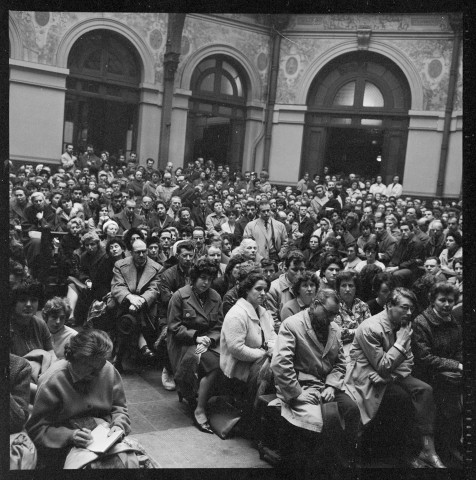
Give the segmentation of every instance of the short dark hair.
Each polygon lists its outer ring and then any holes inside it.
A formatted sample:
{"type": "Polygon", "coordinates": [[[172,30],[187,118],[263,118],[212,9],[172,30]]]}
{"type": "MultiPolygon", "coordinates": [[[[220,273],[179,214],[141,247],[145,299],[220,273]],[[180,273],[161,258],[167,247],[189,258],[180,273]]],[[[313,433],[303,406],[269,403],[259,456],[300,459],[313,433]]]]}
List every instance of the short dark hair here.
{"type": "Polygon", "coordinates": [[[239,283],[238,290],[238,296],[241,298],[245,298],[249,292],[257,282],[261,280],[265,282],[269,291],[270,283],[265,276],[261,269],[254,269],[239,283]]]}
{"type": "Polygon", "coordinates": [[[395,281],[394,277],[390,274],[385,272],[382,272],[377,274],[374,278],[372,282],[372,291],[374,295],[378,295],[378,293],[380,289],[382,284],[387,284],[390,290],[393,290],[395,287],[395,281]]]}
{"type": "Polygon", "coordinates": [[[193,285],[201,275],[207,275],[214,279],[218,276],[218,268],[216,264],[207,259],[200,259],[190,268],[190,280],[193,285]]]}
{"type": "Polygon", "coordinates": [[[331,264],[335,264],[342,270],[344,269],[344,265],[340,259],[337,255],[327,255],[323,260],[320,270],[320,277],[323,278],[326,270],[331,264]]]}
{"type": "Polygon", "coordinates": [[[124,251],[126,247],[123,239],[122,239],[118,237],[115,237],[108,239],[106,243],[106,247],[105,249],[108,254],[109,252],[110,246],[117,243],[118,244],[119,244],[124,251]]]}
{"type": "Polygon", "coordinates": [[[263,268],[263,269],[269,266],[273,266],[275,272],[279,271],[278,270],[278,265],[276,261],[270,259],[263,258],[260,262],[261,268],[263,268]]]}
{"type": "Polygon", "coordinates": [[[288,269],[292,262],[297,263],[305,262],[305,258],[303,253],[299,250],[291,250],[287,255],[285,259],[285,267],[288,269]]]}
{"type": "Polygon", "coordinates": [[[135,227],[133,227],[129,229],[123,234],[123,240],[126,247],[129,251],[132,250],[132,246],[131,241],[132,235],[137,234],[145,243],[145,237],[142,231],[135,227]]]}
{"type": "Polygon", "coordinates": [[[376,243],[372,241],[369,241],[364,245],[363,250],[365,252],[369,251],[372,252],[376,252],[378,251],[378,247],[376,243]]]}
{"type": "Polygon", "coordinates": [[[31,279],[25,279],[20,282],[12,287],[10,291],[10,304],[13,308],[19,300],[23,297],[33,297],[38,299],[40,305],[42,304],[44,297],[44,286],[39,282],[35,280],[31,279]]]}
{"type": "MultiPolygon", "coordinates": [[[[182,251],[183,250],[194,252],[194,246],[192,242],[190,241],[183,241],[177,245],[176,251],[176,255],[179,255],[182,251]]],[[[161,232],[162,233],[164,230],[161,232]]]]}

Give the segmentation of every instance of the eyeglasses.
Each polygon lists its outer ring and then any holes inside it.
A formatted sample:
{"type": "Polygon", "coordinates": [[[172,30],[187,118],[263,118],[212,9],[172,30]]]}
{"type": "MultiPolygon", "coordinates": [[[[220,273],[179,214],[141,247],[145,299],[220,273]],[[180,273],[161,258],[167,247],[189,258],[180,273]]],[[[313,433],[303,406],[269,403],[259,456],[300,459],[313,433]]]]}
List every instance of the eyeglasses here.
{"type": "Polygon", "coordinates": [[[325,306],[321,300],[317,299],[315,301],[320,304],[323,309],[325,313],[328,318],[332,318],[338,315],[339,311],[335,312],[331,311],[325,306]]]}

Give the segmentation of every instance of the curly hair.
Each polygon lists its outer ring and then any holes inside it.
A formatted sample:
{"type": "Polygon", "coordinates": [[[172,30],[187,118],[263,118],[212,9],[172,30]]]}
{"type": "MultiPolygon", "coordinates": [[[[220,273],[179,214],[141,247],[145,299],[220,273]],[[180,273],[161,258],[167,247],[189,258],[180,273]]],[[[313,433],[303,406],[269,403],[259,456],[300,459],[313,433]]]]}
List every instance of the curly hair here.
{"type": "Polygon", "coordinates": [[[332,255],[327,255],[323,260],[320,270],[320,277],[323,278],[328,267],[332,264],[336,264],[340,269],[340,270],[344,270],[344,266],[342,262],[338,256],[334,255],[330,254],[332,255]]]}
{"type": "Polygon", "coordinates": [[[69,318],[71,311],[71,307],[67,299],[56,296],[46,302],[42,310],[42,315],[45,320],[52,314],[57,313],[64,312],[66,318],[69,318]]]}
{"type": "Polygon", "coordinates": [[[319,288],[320,282],[318,278],[315,273],[315,272],[308,270],[304,272],[302,276],[298,277],[295,281],[292,286],[292,291],[297,298],[299,296],[299,292],[302,285],[302,284],[310,282],[314,284],[316,287],[316,292],[319,288]]]}
{"type": "Polygon", "coordinates": [[[217,277],[218,273],[218,268],[219,268],[216,264],[212,262],[207,259],[199,259],[192,267],[190,270],[190,278],[192,285],[196,282],[201,275],[208,275],[213,280],[217,277]]]}
{"type": "Polygon", "coordinates": [[[132,250],[132,244],[131,242],[133,234],[138,235],[145,243],[145,237],[143,233],[140,229],[133,227],[124,232],[123,237],[123,241],[127,249],[130,251],[132,250]]]}

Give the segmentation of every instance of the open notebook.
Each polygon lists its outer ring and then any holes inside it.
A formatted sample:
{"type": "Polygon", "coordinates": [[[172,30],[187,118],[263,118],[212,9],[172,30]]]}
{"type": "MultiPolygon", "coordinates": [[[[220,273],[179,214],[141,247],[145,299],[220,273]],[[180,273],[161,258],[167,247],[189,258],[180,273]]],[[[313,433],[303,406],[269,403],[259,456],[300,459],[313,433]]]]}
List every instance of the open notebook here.
{"type": "Polygon", "coordinates": [[[85,448],[96,453],[103,453],[105,452],[120,439],[123,433],[122,430],[116,432],[110,435],[109,437],[107,436],[110,430],[107,424],[99,424],[95,429],[90,432],[94,440],[85,448]]]}

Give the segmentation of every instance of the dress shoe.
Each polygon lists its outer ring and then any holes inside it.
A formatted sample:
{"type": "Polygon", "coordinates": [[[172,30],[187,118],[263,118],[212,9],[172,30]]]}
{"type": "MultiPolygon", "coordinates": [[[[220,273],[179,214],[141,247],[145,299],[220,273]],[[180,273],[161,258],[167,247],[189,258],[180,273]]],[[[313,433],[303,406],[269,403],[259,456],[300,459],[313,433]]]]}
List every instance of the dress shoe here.
{"type": "Polygon", "coordinates": [[[196,427],[202,432],[210,434],[214,434],[214,433],[207,419],[205,422],[201,423],[198,421],[194,413],[192,413],[193,422],[196,427]]]}
{"type": "Polygon", "coordinates": [[[433,468],[446,468],[439,457],[436,453],[428,453],[421,451],[417,458],[428,466],[428,467],[433,468]]]}
{"type": "Polygon", "coordinates": [[[165,390],[172,391],[176,389],[176,385],[172,376],[165,367],[164,367],[162,371],[162,377],[161,375],[162,384],[165,390]]]}

